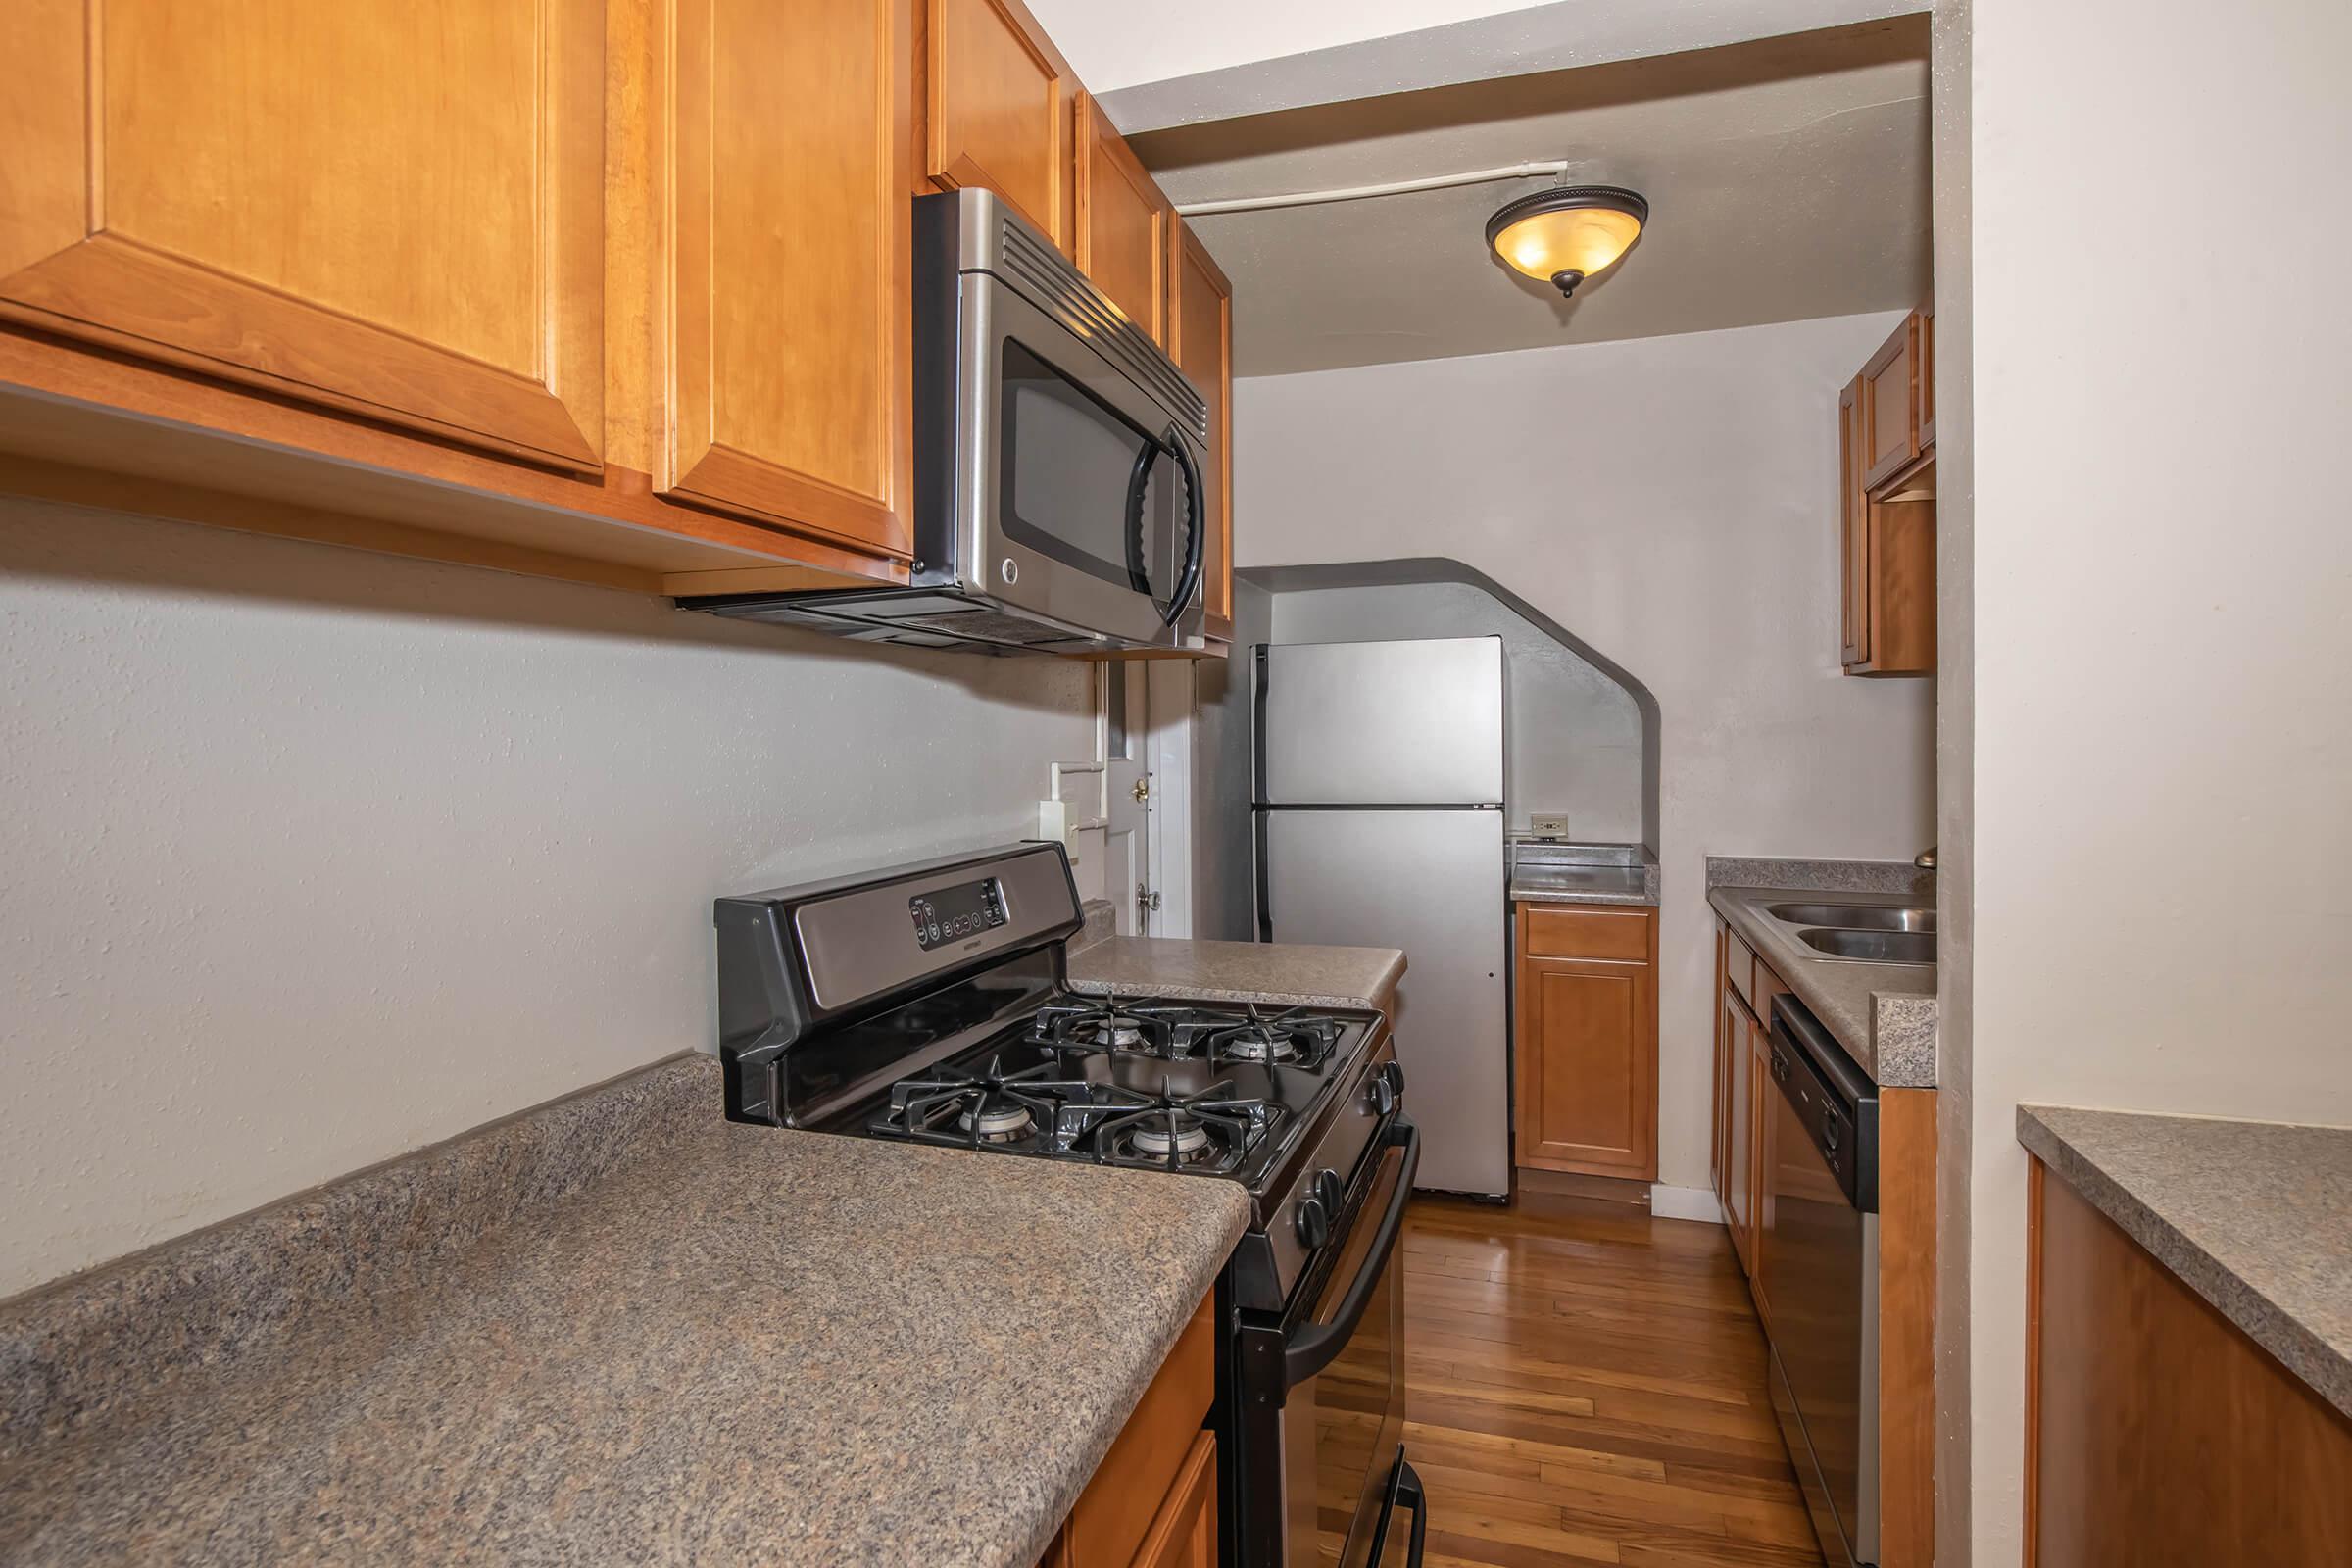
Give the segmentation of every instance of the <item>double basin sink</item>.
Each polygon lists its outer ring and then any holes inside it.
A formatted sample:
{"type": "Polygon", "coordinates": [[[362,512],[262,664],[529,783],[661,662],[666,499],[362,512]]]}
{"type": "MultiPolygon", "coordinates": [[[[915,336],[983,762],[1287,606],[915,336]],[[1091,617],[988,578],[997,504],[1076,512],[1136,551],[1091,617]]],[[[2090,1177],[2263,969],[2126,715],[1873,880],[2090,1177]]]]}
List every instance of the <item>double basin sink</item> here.
{"type": "Polygon", "coordinates": [[[1829,959],[1839,961],[1932,965],[1936,962],[1936,914],[1934,909],[1818,903],[1787,903],[1767,906],[1768,914],[1797,929],[1797,940],[1829,959]]]}

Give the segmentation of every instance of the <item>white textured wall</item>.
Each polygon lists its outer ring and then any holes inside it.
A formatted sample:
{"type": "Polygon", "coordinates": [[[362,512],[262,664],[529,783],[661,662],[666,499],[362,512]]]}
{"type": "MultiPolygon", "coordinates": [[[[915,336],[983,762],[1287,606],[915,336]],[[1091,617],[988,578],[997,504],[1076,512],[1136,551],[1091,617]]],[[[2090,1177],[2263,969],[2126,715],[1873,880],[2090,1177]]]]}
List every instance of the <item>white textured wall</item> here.
{"type": "Polygon", "coordinates": [[[1049,760],[1093,755],[1089,670],[1077,663],[879,652],[678,612],[658,600],[63,508],[0,501],[0,1294],[165,1238],[713,1038],[711,898],[1030,834],[1049,760]]]}
{"type": "Polygon", "coordinates": [[[2331,470],[2352,420],[2352,308],[2343,262],[2352,249],[2350,7],[2341,0],[2256,0],[2224,9],[2116,0],[1972,0],[1971,158],[1974,357],[1975,729],[1971,1308],[1973,1564],[1997,1568],[2020,1560],[2026,1161],[2013,1133],[2020,1100],[2336,1123],[2352,1122],[2352,525],[2331,470]],[[2175,245],[2152,216],[2180,211],[2184,198],[2230,220],[2175,245]]]}
{"type": "Polygon", "coordinates": [[[1570,649],[1543,632],[1492,595],[1467,583],[1440,582],[1285,591],[1273,595],[1273,639],[1284,643],[1497,635],[1503,639],[1506,667],[1506,801],[1511,828],[1525,829],[1531,813],[1567,813],[1572,836],[1584,842],[1643,842],[1642,718],[1632,695],[1570,649]]]}
{"type": "Polygon", "coordinates": [[[1712,919],[1704,901],[1703,857],[1709,853],[1908,858],[1934,837],[1932,684],[1844,678],[1838,671],[1836,394],[1899,317],[1873,316],[1247,380],[1236,385],[1237,555],[1244,567],[1448,555],[1484,572],[1642,680],[1661,708],[1661,1180],[1697,1189],[1707,1185],[1712,1031],[1712,919]]]}

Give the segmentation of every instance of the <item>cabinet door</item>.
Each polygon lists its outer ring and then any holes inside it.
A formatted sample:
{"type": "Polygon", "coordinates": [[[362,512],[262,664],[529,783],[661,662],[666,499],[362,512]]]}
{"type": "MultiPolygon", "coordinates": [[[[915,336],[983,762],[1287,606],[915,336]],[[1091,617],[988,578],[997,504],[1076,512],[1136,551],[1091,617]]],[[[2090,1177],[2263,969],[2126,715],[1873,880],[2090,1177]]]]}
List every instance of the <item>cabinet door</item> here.
{"type": "Polygon", "coordinates": [[[1728,1096],[1725,1179],[1727,1223],[1738,1256],[1753,1271],[1754,1197],[1756,1077],[1754,1058],[1755,1023],[1738,995],[1727,988],[1723,998],[1731,1055],[1728,1096]]]}
{"type": "Polygon", "coordinates": [[[1076,162],[1076,261],[1082,271],[1153,340],[1167,347],[1167,302],[1172,224],[1176,220],[1172,206],[1092,97],[1081,93],[1076,116],[1079,140],[1076,162]]]}
{"type": "Polygon", "coordinates": [[[1869,504],[1864,483],[1863,382],[1859,376],[1842,391],[1839,401],[1839,510],[1841,595],[1841,663],[1850,666],[1867,662],[1870,656],[1869,535],[1869,504]]]}
{"type": "Polygon", "coordinates": [[[1020,0],[927,0],[927,175],[947,187],[979,187],[995,191],[1065,252],[1072,247],[1064,207],[1069,157],[1070,104],[1076,83],[1065,63],[1020,0]]]}
{"type": "Polygon", "coordinates": [[[1163,1501],[1132,1562],[1131,1568],[1215,1568],[1217,1559],[1216,1452],[1214,1434],[1204,1430],[1199,1434],[1175,1482],[1163,1501]]]}
{"type": "Polygon", "coordinates": [[[1918,446],[1923,452],[1936,444],[1935,353],[1935,313],[1933,302],[1919,314],[1917,320],[1917,360],[1918,446]]]}
{"type": "Polygon", "coordinates": [[[1728,929],[1719,924],[1716,929],[1715,995],[1711,1089],[1710,1156],[1711,1188],[1719,1205],[1727,1203],[1727,1148],[1730,1108],[1729,1075],[1732,1040],[1729,1008],[1723,1001],[1729,937],[1728,929]]]}
{"type": "Polygon", "coordinates": [[[1529,957],[1522,967],[1519,1159],[1526,1166],[1648,1180],[1655,1177],[1655,970],[1650,964],[1529,957]]]}
{"type": "Polygon", "coordinates": [[[1920,453],[1920,408],[1918,394],[1918,317],[1916,313],[1904,320],[1866,365],[1861,375],[1862,457],[1865,487],[1874,486],[1906,466],[1920,453]]]}
{"type": "Polygon", "coordinates": [[[1205,634],[1230,641],[1232,633],[1232,286],[1216,263],[1180,218],[1171,214],[1170,311],[1168,345],[1173,359],[1207,401],[1214,472],[1204,476],[1208,490],[1204,526],[1209,530],[1203,552],[1202,603],[1206,612],[1205,634]]]}
{"type": "Polygon", "coordinates": [[[1760,1316],[1769,1324],[1771,1315],[1769,1277],[1773,1254],[1772,1175],[1778,1157],[1781,1094],[1772,1076],[1769,1028],[1751,1018],[1744,1029],[1749,1051],[1746,1072],[1750,1085],[1747,1123],[1750,1157],[1746,1177],[1749,1198],[1747,1257],[1752,1295],[1760,1316]]]}
{"type": "Polygon", "coordinates": [[[910,555],[910,213],[905,190],[911,152],[911,0],[672,0],[673,80],[662,138],[670,173],[665,290],[670,303],[667,439],[656,488],[672,498],[771,521],[879,554],[910,555]]]}
{"type": "Polygon", "coordinates": [[[22,0],[10,8],[11,86],[0,114],[0,318],[462,444],[576,470],[595,470],[602,453],[604,9],[599,0],[22,0]]]}

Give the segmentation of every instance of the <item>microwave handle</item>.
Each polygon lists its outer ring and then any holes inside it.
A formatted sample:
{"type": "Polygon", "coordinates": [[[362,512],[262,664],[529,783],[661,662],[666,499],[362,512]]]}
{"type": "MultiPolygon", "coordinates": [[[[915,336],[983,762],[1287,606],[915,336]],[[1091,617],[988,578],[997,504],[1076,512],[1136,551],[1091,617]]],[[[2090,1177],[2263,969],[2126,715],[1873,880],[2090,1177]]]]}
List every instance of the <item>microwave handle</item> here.
{"type": "Polygon", "coordinates": [[[1126,554],[1131,585],[1137,592],[1148,592],[1151,585],[1151,569],[1145,556],[1145,506],[1152,470],[1161,451],[1159,443],[1147,440],[1140,445],[1131,469],[1126,502],[1126,554]]]}
{"type": "Polygon", "coordinates": [[[1189,501],[1189,536],[1187,561],[1163,617],[1163,624],[1172,625],[1182,616],[1200,588],[1205,540],[1204,502],[1200,469],[1188,444],[1179,432],[1172,428],[1168,431],[1167,442],[1184,473],[1189,501]]]}
{"type": "Polygon", "coordinates": [[[1397,1184],[1356,1276],[1329,1323],[1313,1326],[1291,1338],[1284,1348],[1285,1390],[1295,1388],[1319,1374],[1341,1352],[1358,1326],[1392,1255],[1411,1195],[1421,1150],[1421,1135],[1416,1125],[1399,1113],[1391,1124],[1383,1143],[1404,1150],[1397,1184]]]}

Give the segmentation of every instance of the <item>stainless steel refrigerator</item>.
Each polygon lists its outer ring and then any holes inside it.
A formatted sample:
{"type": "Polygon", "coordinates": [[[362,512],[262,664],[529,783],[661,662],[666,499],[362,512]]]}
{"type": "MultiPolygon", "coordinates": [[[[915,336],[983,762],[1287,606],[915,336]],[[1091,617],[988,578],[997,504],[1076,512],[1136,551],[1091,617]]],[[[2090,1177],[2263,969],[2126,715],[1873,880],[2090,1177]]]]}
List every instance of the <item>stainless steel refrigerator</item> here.
{"type": "Polygon", "coordinates": [[[1409,1104],[1425,1138],[1418,1186],[1500,1198],[1509,1188],[1509,1056],[1505,969],[1508,945],[1504,826],[1504,665],[1500,639],[1483,638],[1257,646],[1254,651],[1256,916],[1259,941],[1400,947],[1408,957],[1393,1020],[1409,1104]]]}

